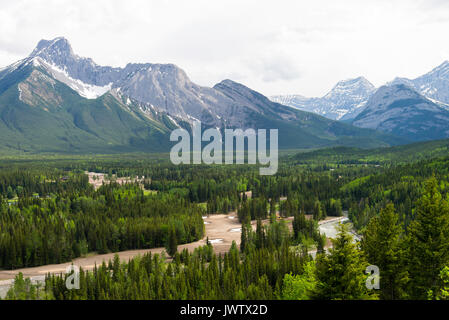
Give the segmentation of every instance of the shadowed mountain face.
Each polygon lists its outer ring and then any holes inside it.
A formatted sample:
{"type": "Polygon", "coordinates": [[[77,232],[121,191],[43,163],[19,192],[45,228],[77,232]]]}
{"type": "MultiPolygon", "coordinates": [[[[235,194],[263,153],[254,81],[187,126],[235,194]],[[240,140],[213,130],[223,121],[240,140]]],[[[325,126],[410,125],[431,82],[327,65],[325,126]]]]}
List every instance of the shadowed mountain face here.
{"type": "Polygon", "coordinates": [[[394,85],[381,87],[370,99],[367,104],[365,109],[354,119],[353,124],[360,127],[378,130],[390,133],[416,141],[432,140],[449,137],[449,111],[420,94],[405,84],[398,84],[394,85]]]}
{"type": "Polygon", "coordinates": [[[33,152],[80,152],[153,151],[168,151],[170,146],[169,137],[171,130],[180,126],[187,128],[195,121],[200,120],[204,127],[279,129],[279,146],[286,148],[303,148],[340,145],[370,147],[404,143],[403,139],[337,122],[273,102],[261,94],[230,80],[225,80],[211,88],[199,86],[192,82],[183,70],[172,64],[129,64],[124,68],[100,67],[90,59],[77,56],[66,39],[58,38],[52,40],[42,40],[28,57],[0,70],[0,150],[19,150],[33,152]]]}
{"type": "Polygon", "coordinates": [[[417,78],[412,80],[405,78],[397,78],[392,81],[389,85],[401,84],[405,84],[409,86],[417,91],[426,97],[430,99],[435,100],[436,103],[440,102],[444,104],[449,104],[449,61],[445,61],[440,65],[429,72],[417,78]]]}

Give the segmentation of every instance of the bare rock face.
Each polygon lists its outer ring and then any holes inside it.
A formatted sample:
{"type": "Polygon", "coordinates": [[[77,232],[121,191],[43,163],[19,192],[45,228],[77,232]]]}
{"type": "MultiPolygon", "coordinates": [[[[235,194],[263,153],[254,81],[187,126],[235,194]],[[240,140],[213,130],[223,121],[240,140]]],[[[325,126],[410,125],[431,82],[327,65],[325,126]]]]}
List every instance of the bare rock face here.
{"type": "Polygon", "coordinates": [[[286,108],[272,102],[262,95],[258,94],[246,87],[230,80],[225,80],[211,88],[199,86],[191,81],[183,70],[172,64],[129,64],[123,68],[117,68],[98,66],[92,59],[76,56],[67,40],[63,37],[50,40],[41,40],[31,54],[25,61],[33,61],[33,64],[41,66],[56,79],[64,83],[84,97],[90,99],[95,99],[112,90],[120,94],[147,105],[161,112],[165,112],[173,117],[190,123],[199,120],[207,126],[214,127],[247,127],[256,125],[253,113],[260,114],[278,119],[287,119],[294,120],[294,113],[285,114],[286,108]]]}
{"type": "Polygon", "coordinates": [[[410,87],[404,84],[395,84],[397,85],[384,86],[379,89],[368,101],[365,109],[353,120],[353,125],[364,128],[368,128],[386,132],[409,138],[416,141],[435,139],[439,139],[449,137],[449,112],[445,109],[425,97],[410,87]]]}
{"type": "MultiPolygon", "coordinates": [[[[52,105],[59,106],[62,102],[62,98],[58,95],[52,90],[56,83],[53,79],[39,71],[33,70],[28,78],[24,81],[18,84],[19,95],[19,99],[25,103],[31,106],[38,106],[43,103],[47,105],[52,105]]],[[[45,111],[49,111],[47,107],[45,107],[45,111]]]]}
{"type": "Polygon", "coordinates": [[[197,119],[202,121],[211,125],[217,125],[221,122],[217,112],[219,105],[226,107],[229,100],[214,89],[199,86],[191,81],[183,70],[172,64],[145,64],[137,68],[133,65],[128,65],[124,70],[135,69],[128,73],[127,76],[114,83],[113,87],[115,87],[125,94],[137,100],[148,103],[174,116],[184,119],[188,121],[197,119]]]}
{"type": "MultiPolygon", "coordinates": [[[[223,116],[233,113],[229,110],[235,104],[233,100],[216,89],[198,86],[190,80],[184,71],[175,65],[171,64],[129,64],[124,68],[116,68],[99,66],[91,59],[77,56],[66,39],[61,37],[51,40],[41,40],[28,58],[46,69],[53,77],[66,84],[86,98],[95,99],[112,89],[137,101],[148,104],[158,110],[189,122],[199,120],[210,126],[224,126],[223,116]]],[[[228,124],[234,123],[231,119],[228,124]]],[[[238,118],[240,123],[242,118],[238,118]]]]}
{"type": "Polygon", "coordinates": [[[105,67],[97,65],[92,59],[80,57],[74,53],[70,44],[65,38],[61,37],[51,40],[41,40],[28,58],[40,57],[42,60],[55,67],[66,72],[69,77],[79,80],[84,83],[91,85],[104,86],[119,79],[122,75],[122,68],[117,68],[105,67]]]}
{"type": "Polygon", "coordinates": [[[449,61],[445,61],[440,65],[429,72],[417,78],[412,80],[405,78],[397,78],[392,81],[389,85],[400,84],[406,84],[414,89],[426,97],[430,99],[435,100],[436,103],[440,102],[444,104],[449,104],[449,61]]]}

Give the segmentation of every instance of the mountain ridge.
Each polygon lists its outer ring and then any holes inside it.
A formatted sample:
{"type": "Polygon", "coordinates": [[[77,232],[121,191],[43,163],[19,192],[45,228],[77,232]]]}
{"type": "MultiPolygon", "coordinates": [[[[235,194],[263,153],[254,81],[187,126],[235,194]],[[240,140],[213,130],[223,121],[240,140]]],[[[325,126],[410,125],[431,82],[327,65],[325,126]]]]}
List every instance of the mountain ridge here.
{"type": "Polygon", "coordinates": [[[276,102],[281,102],[304,111],[313,112],[321,115],[333,120],[344,120],[346,115],[356,113],[366,102],[371,94],[375,91],[375,87],[365,78],[362,76],[358,77],[339,81],[328,93],[321,97],[317,97],[309,98],[299,95],[284,96],[275,96],[269,97],[276,102]]]}
{"type": "Polygon", "coordinates": [[[436,103],[430,100],[406,84],[392,84],[380,87],[370,98],[365,108],[351,123],[356,126],[378,130],[401,136],[406,137],[415,141],[434,140],[449,137],[449,111],[436,103]]]}
{"type": "MultiPolygon", "coordinates": [[[[368,100],[379,88],[375,88],[369,81],[362,77],[339,81],[327,94],[322,97],[309,98],[301,95],[280,95],[269,97],[274,101],[283,103],[301,110],[313,112],[320,114],[328,118],[350,122],[355,119],[359,113],[363,111],[368,100]],[[332,95],[334,91],[338,92],[338,86],[348,81],[356,81],[362,78],[370,84],[364,87],[368,88],[363,94],[354,99],[353,92],[350,90],[340,92],[343,98],[338,103],[338,99],[331,99],[332,95]],[[340,105],[340,108],[335,108],[336,105],[340,105]]],[[[397,77],[391,81],[384,84],[388,86],[399,84],[404,84],[412,88],[424,96],[428,99],[441,106],[449,109],[449,61],[447,60],[442,63],[425,74],[414,79],[410,79],[402,77],[397,77]]]]}
{"type": "Polygon", "coordinates": [[[438,103],[449,104],[449,61],[447,60],[442,63],[427,73],[418,77],[414,79],[402,78],[396,78],[387,85],[392,85],[400,83],[406,84],[428,98],[434,100],[438,103]]]}
{"type": "Polygon", "coordinates": [[[361,129],[273,102],[263,95],[241,84],[228,79],[222,81],[211,88],[199,86],[192,82],[184,71],[173,64],[128,64],[123,68],[104,67],[98,65],[91,59],[77,56],[66,38],[60,37],[52,40],[41,40],[28,57],[8,66],[0,72],[0,132],[4,134],[0,141],[0,148],[27,150],[31,152],[69,150],[96,152],[109,152],[113,150],[167,150],[170,144],[168,137],[170,131],[177,127],[189,128],[194,121],[201,121],[205,127],[230,128],[279,129],[280,148],[310,148],[337,145],[372,147],[392,145],[407,142],[404,139],[366,129],[361,129]],[[51,136],[35,123],[44,123],[51,136]],[[45,137],[45,141],[39,142],[40,137],[45,137]]]}

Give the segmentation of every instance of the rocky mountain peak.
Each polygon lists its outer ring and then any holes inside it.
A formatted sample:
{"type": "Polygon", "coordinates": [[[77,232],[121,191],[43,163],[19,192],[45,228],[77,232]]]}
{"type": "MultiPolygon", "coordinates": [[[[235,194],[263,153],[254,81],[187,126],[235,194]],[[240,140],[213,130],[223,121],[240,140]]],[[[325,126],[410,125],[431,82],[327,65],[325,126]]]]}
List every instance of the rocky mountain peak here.
{"type": "Polygon", "coordinates": [[[250,89],[248,88],[243,85],[239,83],[229,79],[225,79],[218,83],[213,87],[216,89],[228,89],[245,90],[245,91],[250,89]]]}
{"type": "Polygon", "coordinates": [[[329,93],[324,96],[325,99],[331,99],[335,97],[335,96],[344,95],[360,96],[364,98],[375,90],[375,88],[366,78],[362,77],[358,77],[356,78],[343,80],[338,82],[329,93]]]}
{"type": "MultiPolygon", "coordinates": [[[[435,105],[414,89],[406,84],[400,83],[392,85],[386,85],[381,87],[371,96],[366,105],[366,109],[362,113],[376,112],[389,109],[393,107],[398,108],[409,108],[406,110],[411,110],[422,103],[427,104],[433,108],[435,105]],[[402,101],[399,104],[398,101],[402,101]]],[[[356,119],[364,116],[361,113],[356,119]]]]}
{"type": "Polygon", "coordinates": [[[71,46],[67,39],[63,37],[59,37],[51,40],[47,40],[43,39],[39,41],[36,47],[30,55],[30,56],[51,55],[73,55],[73,51],[71,46]]]}
{"type": "MultiPolygon", "coordinates": [[[[40,40],[38,44],[35,48],[30,55],[31,58],[38,57],[51,64],[55,65],[59,67],[63,67],[80,59],[78,56],[76,56],[69,42],[65,37],[59,37],[52,40],[40,40]]],[[[94,62],[90,59],[85,59],[92,63],[94,62]]]]}
{"type": "Polygon", "coordinates": [[[391,82],[387,85],[404,84],[414,89],[423,95],[435,102],[439,104],[449,104],[449,61],[447,60],[441,64],[433,69],[429,72],[415,79],[400,78],[396,78],[391,82]]]}
{"type": "Polygon", "coordinates": [[[449,80],[449,61],[447,60],[429,72],[427,75],[431,75],[438,78],[443,79],[449,80]]]}

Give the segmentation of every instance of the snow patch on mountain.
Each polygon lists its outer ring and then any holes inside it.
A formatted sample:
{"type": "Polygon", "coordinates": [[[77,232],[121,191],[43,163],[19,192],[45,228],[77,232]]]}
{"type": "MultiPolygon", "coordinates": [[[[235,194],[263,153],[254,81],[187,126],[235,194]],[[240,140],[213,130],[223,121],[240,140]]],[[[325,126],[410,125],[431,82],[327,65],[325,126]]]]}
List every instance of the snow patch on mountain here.
{"type": "Polygon", "coordinates": [[[112,82],[107,85],[103,86],[98,86],[90,84],[85,83],[81,80],[72,78],[67,72],[67,71],[60,68],[54,64],[52,64],[38,57],[33,58],[33,66],[41,66],[45,68],[55,79],[62,82],[67,85],[74,90],[81,96],[88,99],[95,99],[103,95],[107,92],[111,90],[112,86],[112,82]]]}
{"type": "Polygon", "coordinates": [[[17,86],[19,94],[19,100],[22,101],[23,101],[22,98],[22,89],[20,88],[20,84],[18,85],[17,86]]]}
{"type": "Polygon", "coordinates": [[[386,84],[390,86],[400,84],[405,84],[417,91],[426,97],[426,98],[431,99],[438,104],[442,104],[446,105],[449,104],[449,61],[445,61],[440,65],[433,69],[429,72],[415,79],[400,78],[396,78],[392,81],[386,84]]]}
{"type": "Polygon", "coordinates": [[[275,102],[290,106],[304,111],[313,112],[334,120],[339,120],[348,117],[348,115],[353,115],[357,114],[357,110],[363,107],[374,92],[375,88],[370,82],[363,77],[358,77],[358,78],[343,80],[338,82],[327,94],[320,98],[317,97],[309,98],[299,95],[272,96],[271,100],[275,102]]]}
{"type": "Polygon", "coordinates": [[[419,141],[437,139],[448,137],[446,132],[449,126],[449,113],[447,108],[444,108],[439,104],[427,98],[408,85],[402,83],[400,84],[390,85],[381,87],[369,100],[364,110],[355,119],[352,124],[359,127],[373,129],[382,131],[408,138],[414,141],[419,141]]]}
{"type": "Polygon", "coordinates": [[[166,116],[171,120],[172,123],[179,127],[180,127],[176,120],[175,120],[169,115],[166,116]]]}

